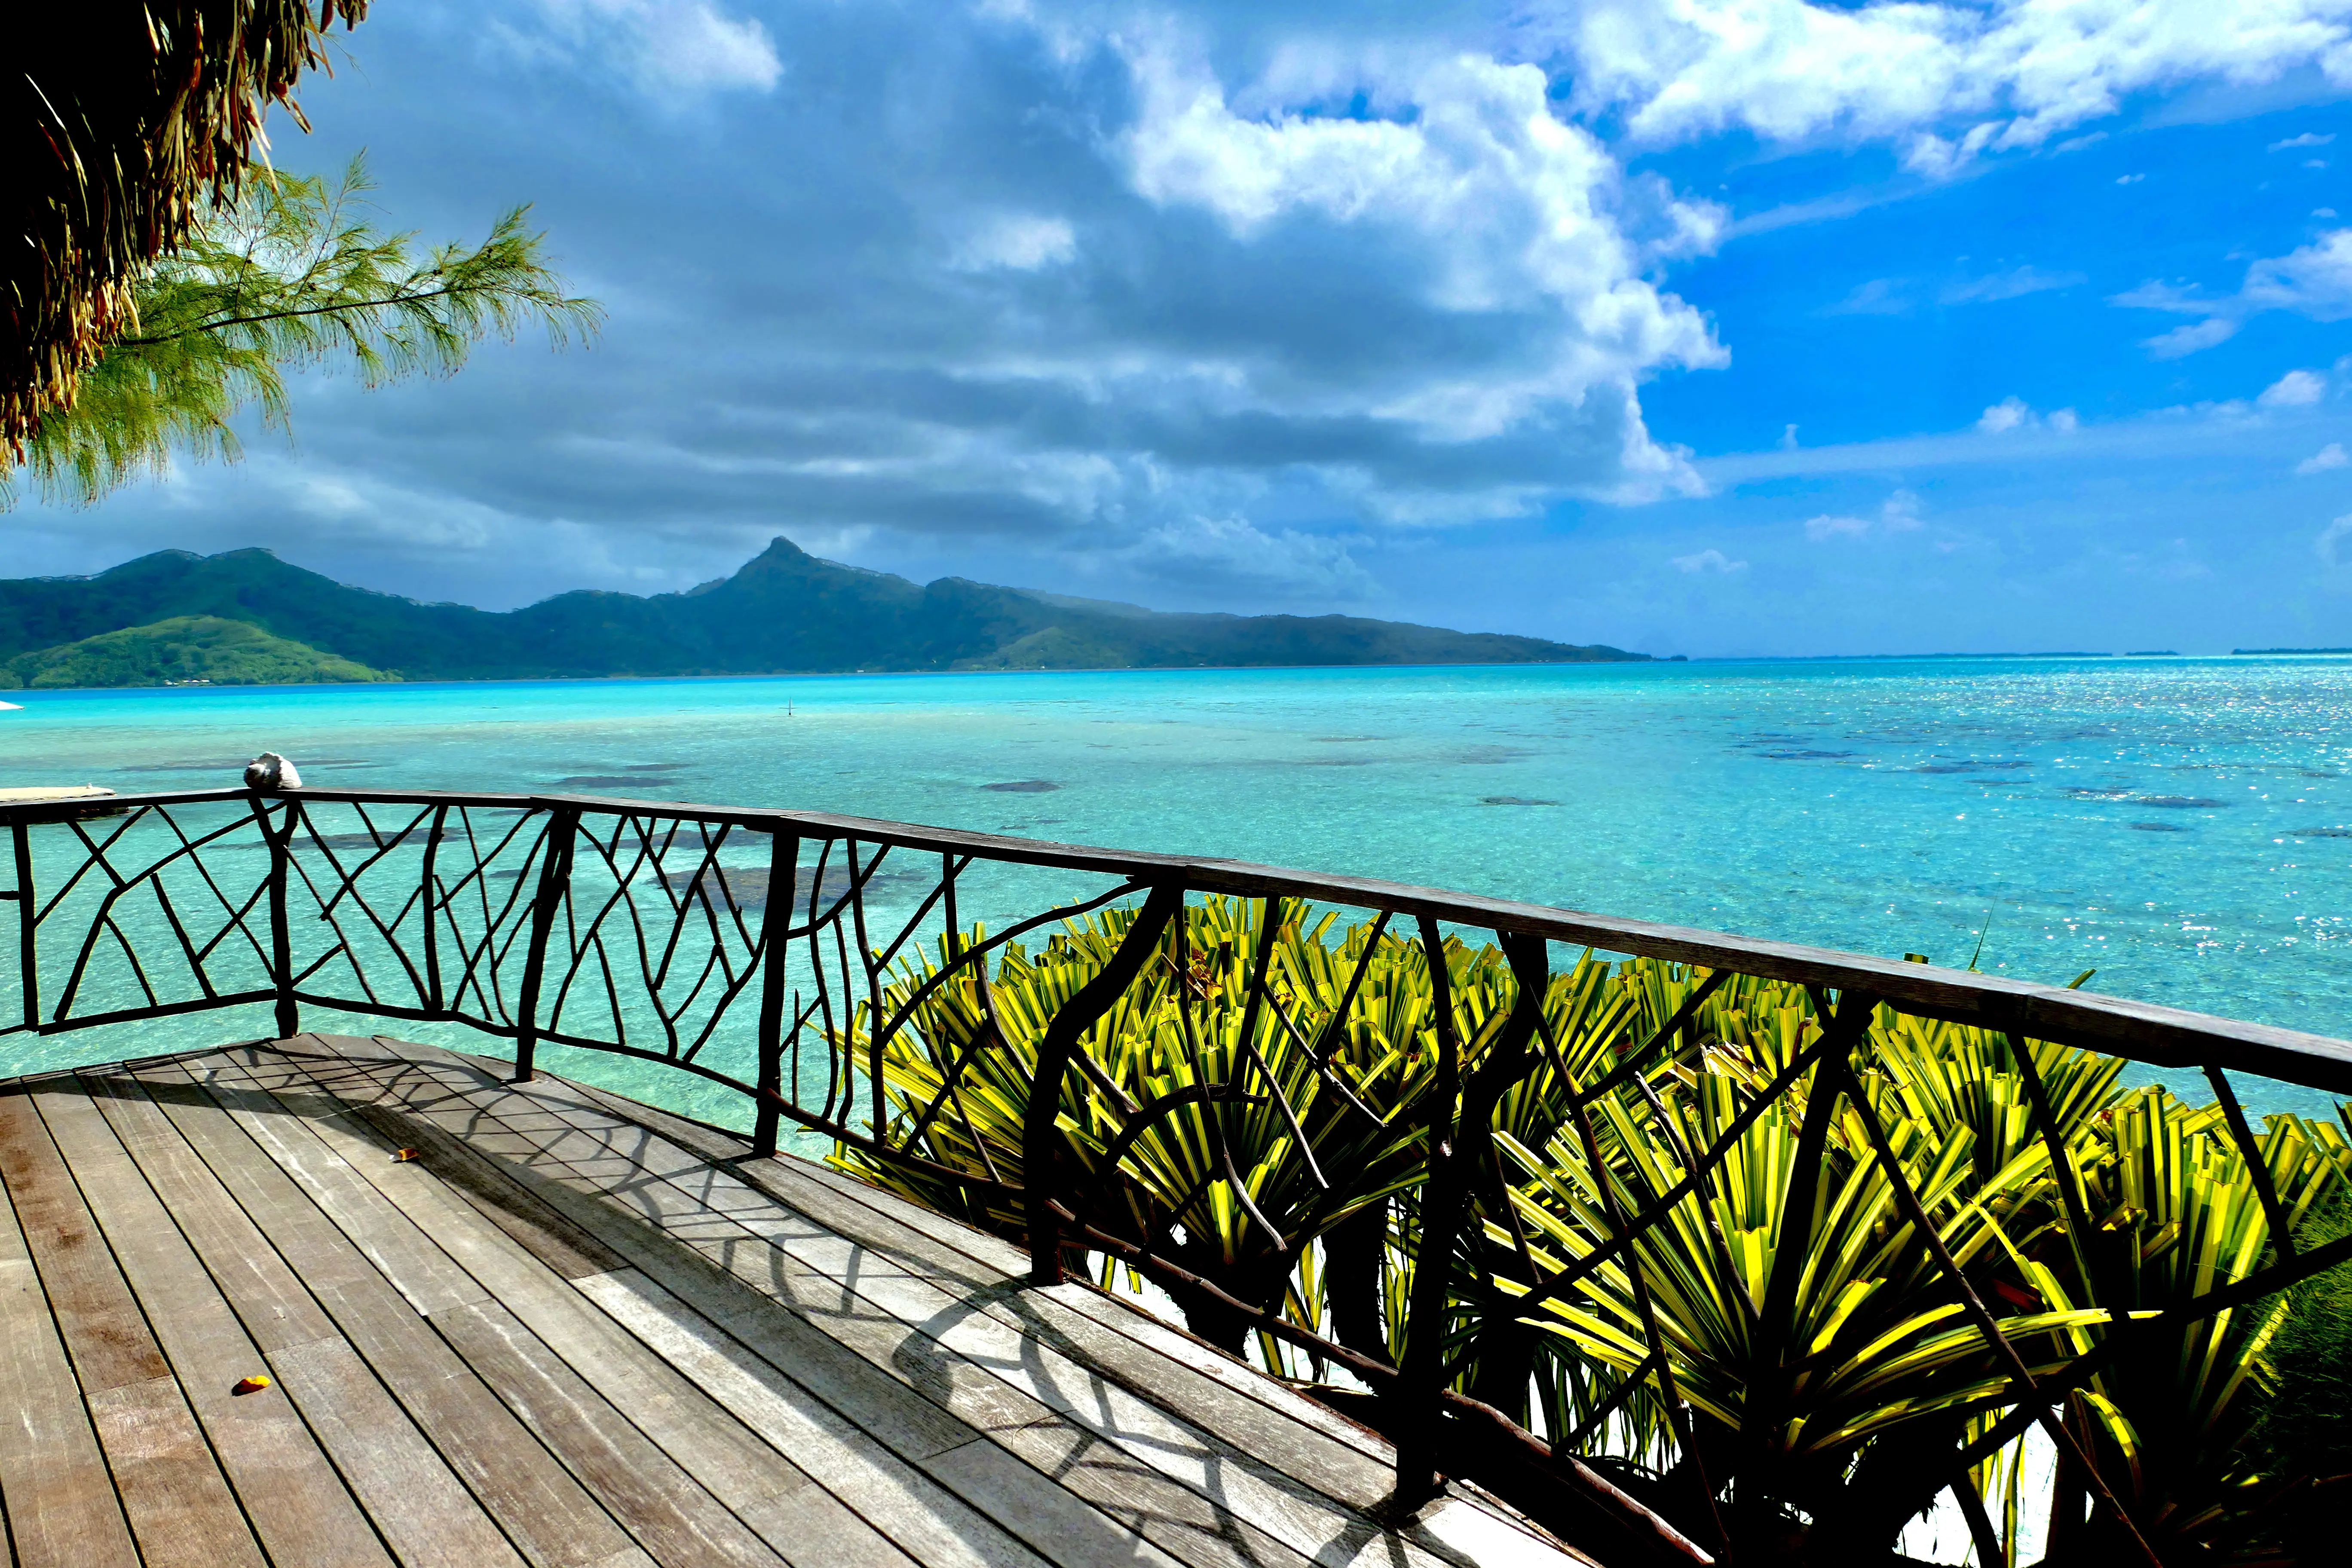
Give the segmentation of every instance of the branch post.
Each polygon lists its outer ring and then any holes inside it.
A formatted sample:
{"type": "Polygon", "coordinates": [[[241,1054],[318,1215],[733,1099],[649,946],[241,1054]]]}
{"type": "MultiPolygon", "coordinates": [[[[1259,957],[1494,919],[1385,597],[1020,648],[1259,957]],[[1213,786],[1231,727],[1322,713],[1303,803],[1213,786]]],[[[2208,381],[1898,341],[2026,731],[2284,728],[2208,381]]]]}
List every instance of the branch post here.
{"type": "Polygon", "coordinates": [[[554,810],[546,834],[518,1008],[513,1082],[530,1082],[535,1071],[535,1049],[540,1031],[537,1014],[544,971],[546,952],[558,907],[568,890],[574,840],[581,813],[577,807],[559,805],[554,810]]]}
{"type": "Polygon", "coordinates": [[[289,1039],[299,1033],[299,1008],[294,994],[290,933],[287,900],[292,837],[299,819],[299,804],[282,794],[278,799],[285,816],[282,827],[273,832],[262,796],[255,795],[253,808],[269,849],[268,896],[271,941],[271,981],[275,994],[275,1025],[278,1039],[289,1039]]]}
{"type": "Polygon", "coordinates": [[[1024,1187],[1033,1285],[1054,1286],[1066,1282],[1060,1218],[1054,1207],[1058,1137],[1056,1120],[1063,1081],[1082,1035],[1117,1003],[1156,951],[1160,937],[1171,919],[1182,919],[1184,888],[1181,880],[1156,883],[1108,963],[1054,1015],[1041,1045],[1024,1122],[1024,1187]]]}
{"type": "Polygon", "coordinates": [[[1454,1014],[1450,973],[1444,939],[1436,919],[1423,914],[1417,924],[1431,988],[1431,1009],[1437,1057],[1426,1138],[1428,1169],[1400,1393],[1405,1403],[1397,1445],[1395,1508],[1407,1511],[1434,1495],[1441,1484],[1438,1458],[1452,1252],[1468,1202],[1467,1183],[1456,1146],[1468,1131],[1462,1103],[1460,1043],[1454,1014]]]}
{"type": "Polygon", "coordinates": [[[37,955],[37,927],[38,912],[28,826],[21,817],[11,824],[16,882],[12,897],[17,905],[19,920],[19,951],[21,998],[24,1027],[37,1030],[40,1025],[37,955]]]}
{"type": "Polygon", "coordinates": [[[772,835],[772,855],[762,917],[761,942],[763,967],[757,1040],[758,1058],[752,1154],[765,1159],[777,1153],[782,1081],[783,1029],[788,934],[794,896],[800,839],[797,834],[778,830],[772,835]]]}

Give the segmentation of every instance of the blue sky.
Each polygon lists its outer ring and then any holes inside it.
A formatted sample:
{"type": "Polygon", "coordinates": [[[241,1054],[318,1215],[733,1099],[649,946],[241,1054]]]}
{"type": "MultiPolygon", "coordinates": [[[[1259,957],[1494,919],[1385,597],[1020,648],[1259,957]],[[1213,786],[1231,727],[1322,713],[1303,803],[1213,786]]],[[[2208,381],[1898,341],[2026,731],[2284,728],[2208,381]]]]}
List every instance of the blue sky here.
{"type": "Polygon", "coordinates": [[[259,545],[351,582],[500,608],[581,585],[658,593],[723,574],[779,531],[824,555],[921,578],[951,574],[1177,607],[1360,613],[1696,655],[2352,644],[2352,0],[2101,0],[1847,6],[1763,0],[1131,4],[1105,0],[414,0],[381,7],[304,100],[315,133],[276,125],[278,163],[323,172],[366,148],[388,218],[434,237],[477,234],[505,205],[530,200],[573,281],[613,312],[593,352],[491,345],[457,379],[371,393],[318,375],[299,389],[296,445],[256,434],[239,468],[190,466],[80,512],[26,504],[0,517],[5,574],[90,571],[152,548],[259,545]]]}

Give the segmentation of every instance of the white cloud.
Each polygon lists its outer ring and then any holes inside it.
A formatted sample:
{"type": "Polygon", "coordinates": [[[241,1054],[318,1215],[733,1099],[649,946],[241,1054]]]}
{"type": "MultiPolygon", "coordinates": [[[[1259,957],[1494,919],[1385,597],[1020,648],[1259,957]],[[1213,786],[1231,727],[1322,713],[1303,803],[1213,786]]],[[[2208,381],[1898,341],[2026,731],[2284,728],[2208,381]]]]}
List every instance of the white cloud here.
{"type": "Polygon", "coordinates": [[[1980,432],[1990,435],[2001,434],[2030,424],[2035,419],[2032,411],[2021,398],[2011,395],[1986,408],[1976,426],[1980,432]]]}
{"type": "MultiPolygon", "coordinates": [[[[1954,278],[1933,289],[1935,302],[1946,306],[1996,302],[2044,291],[2072,288],[2088,280],[2081,272],[2047,272],[2028,265],[1977,276],[1954,278]]],[[[1843,300],[1822,310],[1825,315],[1902,315],[1911,313],[1916,301],[1914,292],[1921,280],[1898,278],[1873,278],[1855,286],[1843,300]]]]}
{"type": "Polygon", "coordinates": [[[2352,513],[2332,521],[2315,540],[2315,552],[2321,561],[2330,568],[2352,567],[2352,513]]]}
{"type": "Polygon", "coordinates": [[[2050,428],[2057,433],[2071,435],[2080,428],[2080,421],[2076,411],[2070,407],[2058,409],[2048,416],[2047,424],[2050,428]]]}
{"type": "Polygon", "coordinates": [[[581,56],[613,62],[650,91],[667,95],[729,89],[772,90],[783,69],[765,26],[756,17],[733,17],[709,0],[540,0],[552,29],[581,56]]]}
{"type": "Polygon", "coordinates": [[[2316,241],[2282,257],[2259,259],[2250,265],[2237,294],[2217,298],[2201,295],[2194,289],[2153,280],[2111,299],[2110,304],[2204,318],[2144,342],[2157,358],[2176,358],[2215,345],[2233,336],[2247,319],[2270,310],[2290,310],[2317,321],[2333,321],[2352,317],[2352,229],[2336,229],[2321,236],[2316,241]]]}
{"type": "Polygon", "coordinates": [[[2296,368],[2288,372],[2260,394],[2255,402],[2263,407],[2297,406],[2316,404],[2326,395],[2326,379],[2316,372],[2296,368]]]}
{"type": "Polygon", "coordinates": [[[1375,593],[1375,581],[1350,555],[1345,542],[1289,530],[1265,531],[1240,516],[1198,518],[1154,525],[1119,552],[1124,563],[1159,580],[1167,580],[1214,592],[1246,587],[1319,599],[1363,599],[1375,593]]]}
{"type": "Polygon", "coordinates": [[[2114,184],[2119,186],[2127,186],[2143,182],[2148,176],[2143,172],[2130,174],[2117,177],[2114,184]]]}
{"type": "Polygon", "coordinates": [[[1991,4],[1896,3],[1852,7],[1795,0],[1534,0],[1522,30],[1531,44],[1571,58],[1578,103],[1588,111],[1617,110],[1635,140],[1663,143],[1738,127],[1771,141],[1888,141],[1901,146],[1914,169],[1947,174],[1984,152],[2038,147],[2058,133],[2116,112],[2130,94],[2199,79],[2254,86],[2313,65],[2339,86],[2352,80],[2352,30],[2340,0],[1991,0],[1991,4]]]}
{"type": "Polygon", "coordinates": [[[1843,515],[1824,514],[1807,520],[1803,525],[1808,541],[1818,543],[1841,539],[1862,539],[1875,531],[1889,534],[1911,532],[1923,529],[1919,498],[1910,490],[1898,489],[1883,502],[1876,519],[1843,515]]]}
{"type": "Polygon", "coordinates": [[[1602,416],[1622,432],[1612,478],[1584,491],[1626,501],[1698,489],[1683,456],[1650,440],[1633,391],[1641,376],[1665,366],[1710,367],[1728,363],[1701,314],[1649,280],[1656,258],[1710,246],[1721,218],[1713,207],[1676,200],[1661,184],[1630,179],[1593,135],[1556,117],[1541,70],[1469,56],[1398,62],[1373,57],[1297,62],[1231,90],[1185,39],[1158,35],[1118,40],[1133,75],[1140,112],[1122,142],[1133,189],[1160,208],[1205,210],[1244,248],[1286,226],[1292,233],[1345,231],[1351,250],[1408,258],[1423,309],[1464,325],[1515,320],[1525,327],[1512,369],[1467,377],[1427,374],[1413,383],[1353,390],[1336,380],[1323,390],[1326,416],[1400,421],[1449,445],[1535,436],[1554,420],[1588,426],[1602,416]],[[1391,118],[1335,118],[1312,110],[1314,103],[1357,94],[1391,118]]]}
{"type": "Polygon", "coordinates": [[[2295,148],[2323,146],[2330,144],[2336,139],[2334,133],[2306,132],[2268,144],[2267,152],[2274,153],[2295,148]]]}
{"type": "Polygon", "coordinates": [[[1748,562],[1729,560],[1719,549],[1710,548],[1695,553],[1673,558],[1671,563],[1679,570],[1689,574],[1713,574],[1728,575],[1748,570],[1748,562]]]}
{"type": "Polygon", "coordinates": [[[2339,443],[2329,443],[2315,455],[2298,463],[2294,470],[2298,476],[2307,476],[2344,468],[2352,463],[2352,457],[2348,457],[2344,447],[2339,443]]]}
{"type": "Polygon", "coordinates": [[[1972,279],[1958,279],[1946,287],[1939,297],[1945,304],[1999,301],[2038,292],[2067,289],[2087,281],[2087,276],[2079,272],[2045,272],[2030,266],[2021,267],[1972,279]]]}
{"type": "Polygon", "coordinates": [[[1841,301],[1827,308],[1823,313],[1832,315],[1895,315],[1908,313],[1914,307],[1900,280],[1880,278],[1866,280],[1857,286],[1841,301]]]}
{"type": "Polygon", "coordinates": [[[2183,326],[2144,341],[2143,344],[2154,357],[2160,359],[2179,358],[2216,345],[2235,335],[2241,322],[2233,317],[2217,315],[2201,321],[2183,326]]]}
{"type": "Polygon", "coordinates": [[[1001,215],[980,225],[956,247],[950,264],[961,270],[978,271],[998,269],[1030,271],[1071,261],[1077,252],[1073,227],[1066,219],[1018,214],[1001,215]]]}

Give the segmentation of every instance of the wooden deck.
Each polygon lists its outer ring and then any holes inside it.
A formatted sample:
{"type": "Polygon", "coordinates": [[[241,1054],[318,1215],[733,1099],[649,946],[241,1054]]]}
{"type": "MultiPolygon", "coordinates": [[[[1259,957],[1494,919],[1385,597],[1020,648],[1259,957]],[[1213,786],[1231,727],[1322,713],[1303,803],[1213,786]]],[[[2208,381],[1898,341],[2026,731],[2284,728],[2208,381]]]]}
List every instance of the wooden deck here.
{"type": "Polygon", "coordinates": [[[308,1036],[288,1041],[0,1084],[0,1496],[15,1562],[45,1567],[305,1565],[891,1568],[1306,1568],[1581,1563],[1480,1499],[1443,1498],[1398,1531],[1372,1518],[1391,1485],[1386,1442],[1124,1303],[1080,1286],[1029,1289],[1017,1249],[798,1159],[751,1160],[740,1142],[624,1100],[552,1079],[510,1087],[489,1062],[392,1040],[308,1036]]]}

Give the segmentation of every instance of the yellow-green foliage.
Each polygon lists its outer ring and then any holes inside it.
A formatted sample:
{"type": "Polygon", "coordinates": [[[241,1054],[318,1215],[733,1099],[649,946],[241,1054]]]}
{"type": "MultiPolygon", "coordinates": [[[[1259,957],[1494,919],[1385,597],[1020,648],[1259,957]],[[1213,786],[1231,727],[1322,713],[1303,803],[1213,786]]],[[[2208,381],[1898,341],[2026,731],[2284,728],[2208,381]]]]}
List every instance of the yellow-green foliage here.
{"type": "MultiPolygon", "coordinates": [[[[1688,1193],[1634,1246],[1684,1395],[1702,1413],[1790,1457],[1836,1458],[1888,1426],[1998,1394],[2006,1376],[1907,1226],[1852,1100],[1841,1100],[1826,1142],[1818,1201],[1785,1231],[1783,1202],[1812,1094],[1794,1091],[1773,1103],[1736,1140],[1706,1194],[1688,1193]],[[1803,1259],[1790,1317],[1777,1323],[1762,1319],[1776,1263],[1793,1247],[1803,1259]],[[1759,1340],[1786,1344],[1799,1367],[1785,1391],[1753,1380],[1759,1340]],[[1775,1407],[1769,1435],[1748,1419],[1749,1400],[1761,1396],[1775,1407]]],[[[1930,1061],[1912,1060],[1867,1086],[1895,1152],[1942,1240],[1963,1266],[1976,1270],[2042,1235],[2053,1215],[2031,1198],[2049,1165],[2042,1140],[2001,1110],[1982,1079],[1916,1114],[1904,1078],[1941,1091],[1954,1087],[1930,1061]],[[1991,1139],[1970,1123],[1991,1121],[1991,1139]]],[[[1784,1006],[1760,1019],[1772,1038],[1720,1044],[1701,1067],[1661,1073],[1653,1086],[1685,1150],[1713,1145],[1812,1021],[1784,1006]]],[[[1513,1198],[1549,1271],[1598,1248],[1612,1233],[1585,1158],[1565,1135],[1537,1153],[1512,1141],[1504,1145],[1523,1176],[1513,1198]]],[[[1649,1355],[1626,1268],[1611,1262],[1562,1298],[1545,1302],[1537,1321],[1585,1356],[1624,1373],[1649,1355]]],[[[1597,1107],[1601,1142],[1627,1208],[1650,1207],[1685,1173],[1677,1148],[1637,1100],[1611,1096],[1597,1107]]],[[[2103,1316],[2036,1297],[2005,1313],[2004,1329],[2045,1369],[2068,1358],[2050,1331],[2103,1316]]],[[[1875,1031],[1871,1056],[1899,1058],[1906,1043],[1896,1029],[1875,1031]]],[[[1497,1242],[1506,1237],[1499,1215],[1487,1223],[1497,1242]]]]}
{"type": "MultiPolygon", "coordinates": [[[[1329,1333],[1332,1289],[1376,1290],[1388,1351],[1402,1356],[1427,1153],[1438,1079],[1433,992],[1419,942],[1324,917],[1277,930],[1267,985],[1282,1009],[1248,1005],[1263,902],[1213,898],[1190,909],[1134,985],[1083,1037],[1055,1112],[1071,1163],[1055,1185],[1086,1222],[1151,1247],[1238,1297],[1329,1333]],[[1383,1237],[1377,1274],[1336,1282],[1335,1254],[1312,1243],[1360,1215],[1383,1237]],[[1344,1018],[1339,1003],[1369,945],[1371,963],[1344,1018]]],[[[1908,1223],[1850,1094],[1829,1123],[1814,1203],[1784,1216],[1801,1133],[1823,1080],[1817,1066],[1748,1125],[1709,1182],[1676,1199],[1634,1248],[1712,1485],[1777,1521],[1748,1547],[1842,1527],[1893,1531],[1949,1481],[1949,1457],[2008,1409],[2010,1375],[1908,1223]],[[1787,1301],[1774,1301],[1775,1265],[1792,1256],[1798,1271],[1787,1301]]],[[[2275,1248],[2260,1197],[2218,1109],[2189,1109],[2158,1089],[2123,1089],[2122,1059],[1878,1009],[1846,1064],[1936,1231],[2032,1369],[2045,1373],[2095,1344],[2117,1315],[2143,1317],[2255,1271],[2275,1248]],[[2028,1051],[2052,1104],[2062,1169],[2035,1120],[2021,1059],[2028,1051]],[[2067,1225],[2066,1185],[2089,1211],[2092,1236],[2067,1225]]],[[[1586,957],[1549,981],[1537,1065],[1496,1106],[1472,1223],[1486,1245],[1445,1260],[1457,1283],[1448,1345],[1503,1357],[1525,1389],[1461,1379],[1554,1434],[1576,1426],[1650,1353],[1631,1278],[1620,1258],[1517,1313],[1505,1305],[1614,1235],[1602,1181],[1626,1214],[1652,1208],[1822,1029],[1812,995],[1797,984],[1729,975],[1642,1074],[1591,1106],[1601,1171],[1588,1159],[1568,1102],[1664,1026],[1707,976],[1683,964],[1586,957]]],[[[1117,910],[1070,923],[1034,953],[1014,943],[932,988],[939,960],[919,952],[884,996],[883,1073],[892,1138],[948,1169],[1023,1183],[1022,1135],[1037,1049],[1051,1017],[1106,963],[1134,919],[1117,910]],[[925,1117],[958,1063],[967,1064],[939,1114],[925,1117]]],[[[2094,1380],[2066,1412],[2110,1482],[2167,1539],[2231,1551],[2282,1468],[2246,1440],[2289,1305],[2283,1298],[2163,1332],[2094,1380]]],[[[2336,1128],[2273,1116],[2263,1149],[2294,1224],[2347,1189],[2352,1154],[2336,1128]]],[[[1465,1084],[1493,1049],[1517,991],[1499,950],[1448,940],[1445,956],[1465,1084]]],[[[1011,1237],[1023,1234],[1020,1204],[842,1146],[835,1162],[871,1181],[1011,1237]]],[[[1654,1369],[1601,1436],[1618,1453],[1687,1468],[1654,1369]]],[[[2000,1535],[2013,1542],[2022,1516],[2015,1444],[1972,1472],[2000,1535]]],[[[863,1069],[873,1020],[862,1013],[833,1042],[863,1069]]]]}

